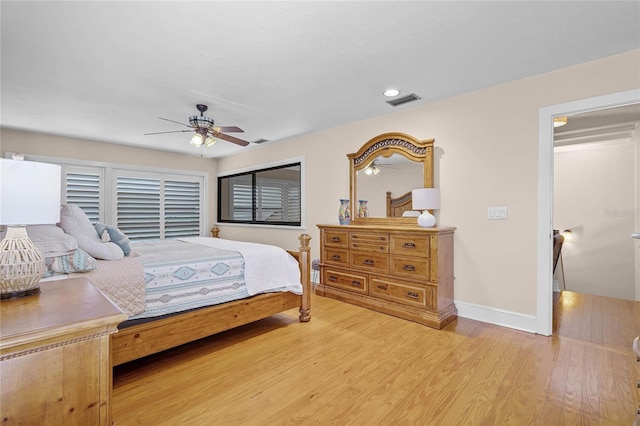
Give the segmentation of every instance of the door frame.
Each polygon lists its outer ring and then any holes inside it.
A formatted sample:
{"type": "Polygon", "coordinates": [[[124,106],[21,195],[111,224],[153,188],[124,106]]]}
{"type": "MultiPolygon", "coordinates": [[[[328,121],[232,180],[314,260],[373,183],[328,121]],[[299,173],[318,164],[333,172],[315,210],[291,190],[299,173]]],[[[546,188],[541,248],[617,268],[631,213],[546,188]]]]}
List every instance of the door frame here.
{"type": "Polygon", "coordinates": [[[537,300],[536,333],[548,336],[552,334],[553,308],[552,310],[553,288],[552,250],[553,226],[553,118],[555,117],[640,103],[640,88],[596,97],[540,108],[539,113],[538,185],[538,214],[537,237],[537,300]]]}

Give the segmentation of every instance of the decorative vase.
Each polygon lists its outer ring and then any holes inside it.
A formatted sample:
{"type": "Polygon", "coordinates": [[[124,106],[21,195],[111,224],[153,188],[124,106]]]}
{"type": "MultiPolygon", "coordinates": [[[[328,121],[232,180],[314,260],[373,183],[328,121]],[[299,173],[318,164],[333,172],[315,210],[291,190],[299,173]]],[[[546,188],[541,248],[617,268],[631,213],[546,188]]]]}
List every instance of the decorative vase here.
{"type": "Polygon", "coordinates": [[[358,217],[360,217],[364,218],[368,217],[368,213],[367,200],[359,200],[358,217]]]}
{"type": "Polygon", "coordinates": [[[338,216],[340,225],[348,225],[350,221],[349,203],[349,199],[340,199],[340,205],[339,212],[338,216]]]}

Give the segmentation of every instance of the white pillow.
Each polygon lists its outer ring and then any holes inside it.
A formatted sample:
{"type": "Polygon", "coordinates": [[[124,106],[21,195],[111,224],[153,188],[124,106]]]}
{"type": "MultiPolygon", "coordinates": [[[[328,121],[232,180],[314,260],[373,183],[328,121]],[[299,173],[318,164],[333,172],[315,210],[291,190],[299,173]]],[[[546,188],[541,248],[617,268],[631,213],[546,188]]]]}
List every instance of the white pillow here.
{"type": "Polygon", "coordinates": [[[116,244],[112,242],[102,242],[93,226],[84,212],[78,206],[72,205],[63,205],[61,209],[60,224],[64,232],[74,237],[77,241],[78,247],[84,250],[91,256],[97,259],[110,260],[119,260],[124,258],[124,254],[121,248],[116,244]]]}

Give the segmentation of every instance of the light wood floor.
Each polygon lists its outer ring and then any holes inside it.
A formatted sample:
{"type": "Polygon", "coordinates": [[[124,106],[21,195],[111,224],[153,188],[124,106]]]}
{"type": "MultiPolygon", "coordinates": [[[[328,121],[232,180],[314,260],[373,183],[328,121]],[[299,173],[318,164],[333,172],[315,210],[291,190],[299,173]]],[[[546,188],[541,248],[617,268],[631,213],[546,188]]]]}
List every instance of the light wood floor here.
{"type": "Polygon", "coordinates": [[[632,338],[640,333],[640,303],[566,293],[556,299],[554,337],[545,337],[460,318],[442,330],[434,330],[417,324],[314,295],[311,323],[297,323],[295,310],[114,369],[113,413],[116,426],[135,425],[543,425],[632,425],[640,394],[634,387],[640,371],[630,348],[632,338]]]}

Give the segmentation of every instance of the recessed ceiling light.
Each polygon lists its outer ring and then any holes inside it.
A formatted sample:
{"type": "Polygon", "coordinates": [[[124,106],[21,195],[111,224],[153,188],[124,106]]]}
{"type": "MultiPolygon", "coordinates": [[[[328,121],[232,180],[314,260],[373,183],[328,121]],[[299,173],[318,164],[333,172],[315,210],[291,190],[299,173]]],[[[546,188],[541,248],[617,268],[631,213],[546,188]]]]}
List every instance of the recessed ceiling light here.
{"type": "Polygon", "coordinates": [[[387,97],[392,97],[397,96],[400,92],[399,90],[395,89],[388,89],[383,92],[383,95],[387,97]]]}

